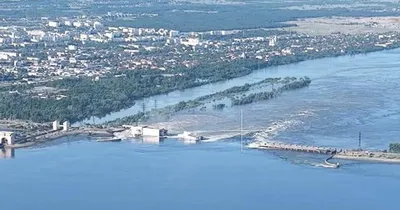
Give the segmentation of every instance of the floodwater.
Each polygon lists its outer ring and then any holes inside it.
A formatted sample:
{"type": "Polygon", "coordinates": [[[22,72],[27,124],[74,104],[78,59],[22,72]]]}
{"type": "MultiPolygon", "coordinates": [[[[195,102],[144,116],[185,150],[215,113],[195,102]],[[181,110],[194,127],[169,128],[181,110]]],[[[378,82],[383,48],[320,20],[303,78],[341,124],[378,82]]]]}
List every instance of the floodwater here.
{"type": "MultiPolygon", "coordinates": [[[[159,144],[125,140],[118,143],[89,141],[85,139],[67,138],[34,148],[15,150],[15,158],[0,160],[0,166],[2,174],[0,194],[2,198],[2,208],[15,210],[30,209],[180,209],[325,209],[365,209],[399,209],[395,202],[400,184],[400,165],[350,161],[341,161],[342,167],[338,169],[327,169],[318,166],[326,156],[287,152],[247,150],[241,147],[238,137],[229,137],[225,140],[196,144],[187,144],[171,139],[159,144]]],[[[350,57],[342,57],[310,61],[258,71],[253,74],[226,82],[172,93],[168,97],[156,96],[159,107],[175,102],[195,98],[200,95],[218,91],[247,82],[257,82],[267,77],[292,76],[308,76],[313,80],[309,88],[288,92],[275,99],[244,106],[228,108],[220,112],[213,112],[178,115],[172,118],[186,120],[190,125],[182,126],[196,130],[237,130],[240,126],[240,109],[244,112],[244,130],[262,130],[257,137],[246,135],[245,140],[268,138],[281,141],[339,147],[358,147],[358,132],[362,132],[362,147],[370,149],[385,149],[390,142],[399,142],[400,99],[399,84],[400,49],[350,57]],[[197,120],[195,124],[191,124],[190,118],[197,120]],[[199,119],[205,119],[202,124],[199,119]]],[[[115,118],[131,111],[123,111],[107,118],[115,118]]],[[[152,103],[153,98],[147,100],[152,103]]]]}
{"type": "MultiPolygon", "coordinates": [[[[390,55],[394,59],[398,59],[396,57],[400,51],[395,49],[394,51],[373,53],[373,54],[353,56],[348,56],[307,61],[296,64],[272,67],[255,71],[249,75],[222,82],[205,85],[181,91],[175,91],[168,94],[149,97],[142,100],[138,100],[135,105],[127,109],[112,113],[102,118],[97,118],[95,117],[75,124],[88,123],[94,123],[98,124],[124,117],[130,115],[138,114],[137,113],[143,110],[143,102],[147,108],[147,109],[162,108],[166,106],[173,105],[181,101],[185,101],[192,100],[198,97],[214,93],[225,90],[234,86],[244,85],[246,83],[253,83],[261,81],[267,78],[276,77],[285,77],[289,76],[300,77],[307,76],[314,80],[316,79],[328,77],[337,73],[365,67],[370,68],[375,66],[379,68],[384,66],[387,58],[385,56],[390,55]]],[[[396,60],[394,60],[393,66],[395,64],[396,60]]]]}

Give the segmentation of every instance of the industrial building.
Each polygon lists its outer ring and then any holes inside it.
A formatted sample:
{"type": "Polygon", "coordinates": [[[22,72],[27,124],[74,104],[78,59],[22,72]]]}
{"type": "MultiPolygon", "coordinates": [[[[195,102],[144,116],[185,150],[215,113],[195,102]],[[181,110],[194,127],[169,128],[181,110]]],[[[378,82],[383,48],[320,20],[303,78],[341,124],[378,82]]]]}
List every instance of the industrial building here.
{"type": "Polygon", "coordinates": [[[8,145],[13,145],[15,138],[15,134],[14,132],[6,131],[0,131],[0,144],[1,146],[8,145]]]}
{"type": "Polygon", "coordinates": [[[164,137],[167,135],[167,131],[166,129],[154,128],[146,126],[136,126],[124,125],[124,127],[129,128],[131,129],[132,135],[138,137],[140,136],[145,137],[143,136],[150,137],[164,137]]]}
{"type": "Polygon", "coordinates": [[[70,129],[70,125],[69,121],[66,121],[62,123],[64,124],[60,124],[60,121],[57,120],[53,122],[53,130],[58,130],[63,129],[63,131],[69,131],[70,129]]]}

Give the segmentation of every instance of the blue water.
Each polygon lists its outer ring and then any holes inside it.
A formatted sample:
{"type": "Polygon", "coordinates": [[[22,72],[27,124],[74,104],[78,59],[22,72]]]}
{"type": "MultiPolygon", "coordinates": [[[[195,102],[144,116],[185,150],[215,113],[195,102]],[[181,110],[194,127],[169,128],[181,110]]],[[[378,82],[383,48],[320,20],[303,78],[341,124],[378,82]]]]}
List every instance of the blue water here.
{"type": "Polygon", "coordinates": [[[398,165],[388,165],[349,163],[338,170],[326,169],[294,164],[279,158],[273,154],[259,151],[240,150],[240,146],[234,142],[205,143],[196,145],[187,145],[171,140],[159,145],[150,145],[130,142],[114,143],[103,143],[84,141],[73,142],[50,147],[34,149],[25,149],[16,151],[16,158],[10,161],[1,161],[2,177],[0,195],[3,201],[2,209],[57,209],[61,210],[80,209],[218,209],[380,209],[399,209],[394,204],[400,184],[400,169],[398,165]]]}
{"type": "MultiPolygon", "coordinates": [[[[78,138],[66,138],[37,147],[16,150],[14,159],[0,159],[0,196],[2,200],[2,209],[20,210],[31,209],[49,210],[58,209],[191,209],[312,209],[350,209],[400,209],[395,203],[400,185],[400,165],[381,164],[352,161],[341,161],[342,167],[336,170],[317,167],[327,157],[300,153],[242,150],[238,138],[202,144],[187,145],[175,140],[168,140],[160,144],[147,144],[134,141],[125,141],[118,143],[101,143],[78,138]]],[[[300,143],[342,147],[355,147],[358,143],[358,132],[363,131],[363,147],[369,149],[386,148],[390,142],[399,141],[400,129],[399,123],[400,103],[399,81],[400,49],[351,57],[343,57],[311,61],[259,71],[246,77],[173,94],[175,101],[195,97],[192,93],[200,94],[218,90],[247,82],[254,82],[270,76],[310,76],[313,80],[309,88],[286,93],[275,99],[240,107],[234,107],[212,115],[216,116],[203,126],[216,130],[238,128],[238,110],[244,109],[246,129],[267,127],[273,122],[286,125],[272,137],[277,140],[300,143]]],[[[158,104],[165,97],[165,106],[173,101],[167,96],[157,96],[158,104]]],[[[107,117],[111,119],[129,113],[126,110],[107,117]]]]}

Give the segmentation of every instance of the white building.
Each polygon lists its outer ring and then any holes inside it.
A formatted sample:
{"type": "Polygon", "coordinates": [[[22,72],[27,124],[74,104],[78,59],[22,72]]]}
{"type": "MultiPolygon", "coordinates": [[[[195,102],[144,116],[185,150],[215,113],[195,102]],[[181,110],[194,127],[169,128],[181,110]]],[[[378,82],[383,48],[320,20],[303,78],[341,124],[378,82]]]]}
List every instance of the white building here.
{"type": "Polygon", "coordinates": [[[141,135],[146,136],[150,136],[161,137],[166,136],[167,132],[168,131],[164,129],[152,128],[148,127],[144,127],[143,130],[143,134],[141,135]]]}
{"type": "Polygon", "coordinates": [[[70,125],[69,121],[65,121],[63,124],[63,131],[68,131],[70,129],[70,125]]]}
{"type": "Polygon", "coordinates": [[[69,131],[70,129],[70,125],[69,121],[62,122],[64,123],[61,126],[60,121],[57,120],[53,122],[53,130],[60,130],[62,127],[63,131],[69,131]]]}
{"type": "Polygon", "coordinates": [[[73,64],[77,63],[77,59],[73,57],[72,57],[70,58],[69,59],[69,63],[73,64]]]}
{"type": "Polygon", "coordinates": [[[55,21],[49,21],[48,24],[49,27],[55,27],[56,28],[60,26],[59,22],[55,21]]]}
{"type": "Polygon", "coordinates": [[[116,35],[114,32],[107,32],[109,33],[105,33],[104,36],[111,40],[113,40],[116,35]]]}
{"type": "Polygon", "coordinates": [[[3,145],[12,145],[14,142],[15,138],[15,134],[14,132],[4,131],[0,131],[0,144],[3,145]]]}
{"type": "Polygon", "coordinates": [[[282,48],[281,53],[285,55],[289,55],[292,54],[291,49],[289,48],[285,48],[287,49],[283,49],[282,48]]]}
{"type": "Polygon", "coordinates": [[[187,46],[195,46],[199,45],[200,42],[198,38],[189,38],[187,39],[183,39],[181,40],[181,44],[187,46]]]}
{"type": "Polygon", "coordinates": [[[68,50],[72,51],[76,51],[77,50],[77,46],[75,45],[69,45],[68,48],[68,50]]]}
{"type": "Polygon", "coordinates": [[[89,39],[89,35],[87,34],[80,34],[80,40],[83,41],[88,40],[89,39]]]}
{"type": "Polygon", "coordinates": [[[179,31],[173,30],[172,29],[169,33],[169,37],[175,37],[179,36],[179,31]]]}
{"type": "Polygon", "coordinates": [[[138,137],[138,136],[149,137],[163,137],[167,135],[167,130],[165,129],[153,128],[145,126],[133,126],[125,125],[124,127],[130,128],[131,130],[132,135],[138,137]]]}
{"type": "Polygon", "coordinates": [[[73,26],[79,28],[77,27],[82,27],[82,23],[78,21],[74,22],[73,21],[73,26]]]}
{"type": "Polygon", "coordinates": [[[277,37],[275,36],[269,39],[269,46],[270,46],[272,47],[276,45],[277,41],[277,37]]]}
{"type": "Polygon", "coordinates": [[[53,130],[59,130],[60,122],[57,120],[52,123],[53,127],[53,130]]]}
{"type": "Polygon", "coordinates": [[[33,31],[28,31],[28,35],[31,39],[31,41],[36,42],[37,42],[43,39],[43,38],[46,34],[47,33],[41,30],[31,30],[33,31]]]}
{"type": "Polygon", "coordinates": [[[64,23],[65,26],[72,26],[72,22],[69,20],[65,20],[64,23]]]}

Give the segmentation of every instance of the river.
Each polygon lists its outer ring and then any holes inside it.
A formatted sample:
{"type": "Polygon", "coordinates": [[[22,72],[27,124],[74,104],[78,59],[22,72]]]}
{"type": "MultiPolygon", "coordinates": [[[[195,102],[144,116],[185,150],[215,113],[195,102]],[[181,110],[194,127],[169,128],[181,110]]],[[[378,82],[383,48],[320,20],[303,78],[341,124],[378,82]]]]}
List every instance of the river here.
{"type": "MultiPolygon", "coordinates": [[[[143,110],[143,102],[147,110],[155,108],[162,108],[166,106],[173,105],[181,101],[185,101],[192,100],[198,97],[214,93],[225,90],[234,86],[242,85],[246,83],[254,83],[270,77],[282,77],[291,76],[298,77],[307,76],[312,79],[316,79],[325,77],[335,73],[361,67],[369,64],[374,65],[373,62],[379,62],[384,65],[385,52],[372,53],[374,54],[351,56],[345,56],[333,58],[328,58],[316,60],[312,60],[290,65],[278,66],[257,70],[246,76],[222,82],[205,85],[180,91],[174,91],[168,94],[152,96],[141,100],[137,100],[134,106],[120,111],[109,114],[101,118],[94,117],[74,124],[78,125],[85,123],[94,123],[98,124],[135,114],[143,110]],[[336,63],[333,69],[332,67],[332,63],[336,63]]],[[[398,50],[390,52],[399,52],[398,50]]]]}
{"type": "MultiPolygon", "coordinates": [[[[101,143],[79,138],[65,138],[36,147],[16,150],[14,159],[0,159],[2,174],[0,194],[3,208],[16,210],[31,209],[174,209],[314,209],[349,209],[399,209],[394,202],[400,185],[400,165],[368,163],[353,161],[341,161],[342,167],[338,169],[328,169],[319,167],[325,156],[288,152],[273,152],[242,149],[238,137],[229,137],[225,140],[189,145],[172,139],[160,144],[151,144],[129,140],[118,143],[101,143]]],[[[400,99],[399,84],[400,49],[350,57],[343,57],[309,61],[257,71],[245,77],[170,94],[147,99],[149,106],[156,98],[159,107],[218,91],[247,82],[256,82],[267,77],[308,76],[313,80],[309,88],[288,92],[275,99],[239,107],[228,108],[220,112],[178,114],[172,117],[182,121],[188,119],[200,121],[198,116],[214,117],[200,123],[185,126],[194,130],[206,130],[237,129],[239,124],[238,113],[243,109],[245,129],[260,129],[265,131],[259,133],[275,140],[299,143],[358,148],[358,132],[362,132],[362,148],[383,149],[391,142],[399,141],[400,99]]],[[[133,108],[108,116],[107,120],[135,112],[133,108]]],[[[245,139],[254,139],[250,136],[245,139]]]]}

